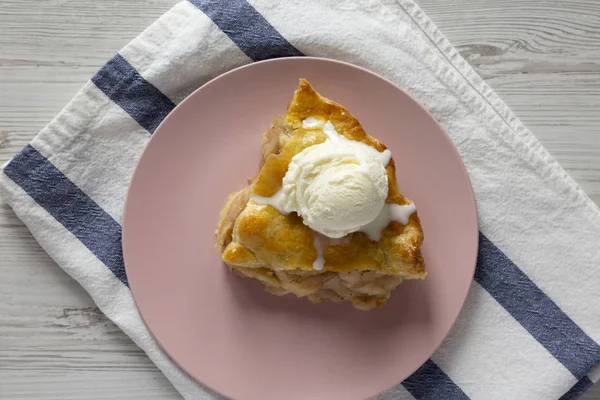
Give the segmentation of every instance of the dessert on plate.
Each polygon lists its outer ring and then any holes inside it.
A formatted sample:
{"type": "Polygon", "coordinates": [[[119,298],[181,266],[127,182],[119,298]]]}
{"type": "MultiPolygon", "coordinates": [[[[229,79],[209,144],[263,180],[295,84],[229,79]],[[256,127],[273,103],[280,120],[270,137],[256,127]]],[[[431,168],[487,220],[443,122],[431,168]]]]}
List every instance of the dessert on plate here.
{"type": "Polygon", "coordinates": [[[230,195],[221,213],[217,233],[217,249],[230,269],[239,275],[260,280],[270,293],[277,295],[292,293],[316,303],[327,301],[348,301],[357,309],[367,310],[383,305],[397,286],[405,279],[425,279],[426,271],[420,248],[424,235],[414,204],[399,191],[395,175],[395,164],[390,151],[381,142],[365,133],[358,120],[344,107],[319,95],[306,79],[301,79],[285,115],[276,118],[264,136],[258,174],[241,190],[230,195]]]}

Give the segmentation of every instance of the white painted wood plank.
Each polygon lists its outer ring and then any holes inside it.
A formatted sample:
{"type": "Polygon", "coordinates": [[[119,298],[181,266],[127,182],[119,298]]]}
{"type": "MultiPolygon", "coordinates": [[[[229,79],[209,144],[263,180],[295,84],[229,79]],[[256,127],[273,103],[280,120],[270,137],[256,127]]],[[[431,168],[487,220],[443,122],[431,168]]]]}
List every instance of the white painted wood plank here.
{"type": "MultiPolygon", "coordinates": [[[[504,0],[500,2],[493,0],[416,0],[421,7],[473,67],[500,96],[596,203],[600,205],[600,2],[596,0],[504,0]]],[[[600,383],[583,395],[583,400],[600,400],[600,383]]]]}
{"type": "MultiPolygon", "coordinates": [[[[0,399],[124,399],[177,399],[181,397],[138,347],[98,311],[87,294],[45,254],[27,230],[5,203],[0,198],[0,399]]],[[[25,0],[4,0],[0,9],[0,138],[0,163],[6,161],[52,119],[105,61],[174,4],[177,0],[121,1],[62,1],[32,2],[25,0]]]]}
{"type": "Polygon", "coordinates": [[[600,204],[600,4],[597,0],[505,0],[501,2],[494,0],[418,0],[419,4],[459,51],[573,177],[596,203],[600,204]]]}
{"type": "MultiPolygon", "coordinates": [[[[596,202],[600,203],[600,4],[595,0],[531,0],[526,2],[514,0],[418,0],[419,4],[475,68],[500,95],[596,202]]],[[[0,399],[177,399],[181,398],[141,351],[113,324],[97,311],[88,295],[46,255],[5,203],[0,201],[0,399]]],[[[3,0],[0,11],[0,163],[5,162],[54,117],[93,73],[121,47],[174,4],[177,0],[130,0],[126,1],[56,0],[35,3],[25,0],[3,0]]],[[[600,400],[600,389],[595,388],[586,395],[585,400],[600,400]]]]}

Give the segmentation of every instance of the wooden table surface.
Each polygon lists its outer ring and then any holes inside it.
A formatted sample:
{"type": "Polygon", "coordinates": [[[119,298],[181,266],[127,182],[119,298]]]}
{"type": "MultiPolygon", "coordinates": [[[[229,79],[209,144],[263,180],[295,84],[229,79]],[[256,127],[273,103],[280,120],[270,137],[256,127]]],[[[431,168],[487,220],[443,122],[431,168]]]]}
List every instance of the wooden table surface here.
{"type": "MultiPolygon", "coordinates": [[[[600,205],[600,0],[418,0],[419,4],[477,71],[499,94],[596,203],[600,205]]],[[[0,399],[177,399],[181,398],[144,354],[113,324],[100,313],[86,293],[49,258],[6,204],[0,198],[0,399]]],[[[50,0],[43,2],[23,0],[3,0],[0,9],[0,164],[4,163],[54,117],[104,62],[172,5],[177,0],[50,0]]],[[[600,399],[600,387],[594,387],[583,397],[587,400],[600,399]]]]}

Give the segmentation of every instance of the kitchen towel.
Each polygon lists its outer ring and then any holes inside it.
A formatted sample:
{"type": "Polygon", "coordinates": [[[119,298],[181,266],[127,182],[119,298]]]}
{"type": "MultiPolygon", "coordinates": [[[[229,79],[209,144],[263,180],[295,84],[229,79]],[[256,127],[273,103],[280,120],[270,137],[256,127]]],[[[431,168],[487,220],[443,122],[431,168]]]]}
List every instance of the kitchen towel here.
{"type": "Polygon", "coordinates": [[[489,87],[480,78],[412,0],[284,0],[190,0],[179,3],[108,61],[53,121],[25,149],[4,165],[0,180],[1,193],[49,255],[90,293],[99,308],[142,348],[186,399],[214,399],[220,396],[207,391],[176,367],[159,349],[137,313],[124,270],[121,246],[121,218],[127,187],[138,158],[161,120],[186,96],[212,78],[235,67],[268,58],[305,55],[326,57],[346,61],[375,71],[405,89],[432,112],[456,144],[472,180],[480,219],[480,248],[475,278],[462,313],[447,339],[434,355],[410,377],[377,399],[574,399],[600,377],[594,368],[600,361],[600,211],[489,87]]]}

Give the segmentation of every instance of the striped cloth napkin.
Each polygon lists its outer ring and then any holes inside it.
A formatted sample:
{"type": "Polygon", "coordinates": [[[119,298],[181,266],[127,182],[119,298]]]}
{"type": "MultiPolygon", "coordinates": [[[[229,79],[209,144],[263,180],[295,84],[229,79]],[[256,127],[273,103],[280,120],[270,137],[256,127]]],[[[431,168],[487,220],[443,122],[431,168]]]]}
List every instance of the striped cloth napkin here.
{"type": "Polygon", "coordinates": [[[186,399],[219,399],[181,372],[158,348],[136,311],[124,270],[121,246],[121,219],[124,200],[132,171],[148,140],[164,117],[188,94],[215,76],[241,65],[273,57],[311,55],[344,60],[373,70],[407,90],[436,116],[458,148],[472,180],[480,218],[480,248],[477,271],[464,309],[446,341],[419,370],[377,399],[574,399],[600,377],[596,366],[600,361],[600,211],[506,106],[463,59],[412,0],[304,0],[190,0],[179,3],[108,61],[54,120],[27,147],[4,166],[0,179],[2,194],[50,256],[88,291],[100,309],[142,348],[186,399]]]}

